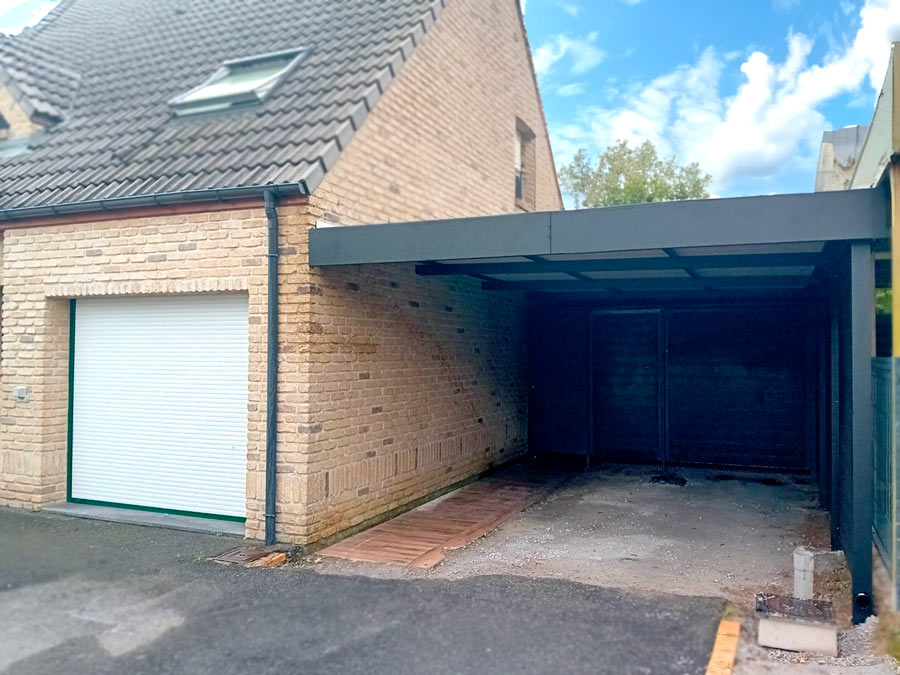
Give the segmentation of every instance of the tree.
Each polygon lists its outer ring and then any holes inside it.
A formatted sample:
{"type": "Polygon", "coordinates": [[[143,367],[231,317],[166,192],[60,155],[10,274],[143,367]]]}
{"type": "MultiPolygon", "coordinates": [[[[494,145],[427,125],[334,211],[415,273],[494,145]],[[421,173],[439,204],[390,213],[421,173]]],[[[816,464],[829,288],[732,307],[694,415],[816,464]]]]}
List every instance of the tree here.
{"type": "Polygon", "coordinates": [[[628,142],[623,140],[611,146],[600,155],[595,166],[588,158],[585,150],[580,150],[571,163],[561,169],[560,176],[563,189],[575,198],[575,206],[590,208],[639,203],[708,198],[711,176],[701,171],[697,163],[681,166],[677,164],[674,157],[667,160],[660,160],[653,144],[647,140],[636,148],[629,147],[628,142]]]}

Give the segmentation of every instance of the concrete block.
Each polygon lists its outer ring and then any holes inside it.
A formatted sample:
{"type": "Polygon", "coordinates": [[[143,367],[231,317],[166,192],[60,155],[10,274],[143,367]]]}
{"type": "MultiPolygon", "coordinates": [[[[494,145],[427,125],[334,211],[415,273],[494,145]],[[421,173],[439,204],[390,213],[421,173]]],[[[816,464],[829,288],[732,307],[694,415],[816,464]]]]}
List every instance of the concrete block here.
{"type": "Polygon", "coordinates": [[[794,572],[794,589],[793,594],[795,598],[806,599],[813,599],[813,593],[814,576],[815,566],[815,550],[803,546],[795,548],[793,556],[794,572]]]}

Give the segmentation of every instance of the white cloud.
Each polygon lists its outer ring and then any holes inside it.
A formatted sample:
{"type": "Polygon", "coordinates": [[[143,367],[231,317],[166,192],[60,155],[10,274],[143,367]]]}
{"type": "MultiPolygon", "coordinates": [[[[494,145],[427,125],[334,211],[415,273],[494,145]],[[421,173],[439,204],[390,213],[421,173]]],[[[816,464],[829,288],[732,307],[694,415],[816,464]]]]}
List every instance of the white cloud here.
{"type": "Polygon", "coordinates": [[[559,0],[557,3],[562,10],[573,18],[577,18],[580,14],[581,8],[580,6],[574,3],[563,0],[559,0]]]}
{"type": "Polygon", "coordinates": [[[624,3],[630,6],[634,6],[643,1],[641,0],[623,0],[624,3]]]}
{"type": "Polygon", "coordinates": [[[602,62],[607,54],[595,44],[599,35],[595,32],[591,32],[588,36],[581,38],[562,34],[554,36],[534,51],[534,62],[536,71],[539,76],[544,76],[550,73],[559,62],[567,59],[569,64],[569,71],[575,75],[582,75],[590,71],[602,62]]]}
{"type": "Polygon", "coordinates": [[[585,93],[585,82],[574,82],[560,86],[556,90],[556,94],[563,97],[567,97],[576,96],[585,93]]]}
{"type": "Polygon", "coordinates": [[[680,161],[696,161],[714,176],[713,191],[723,192],[741,178],[770,176],[790,165],[806,171],[814,162],[822,132],[830,126],[819,108],[827,101],[843,94],[859,94],[867,89],[870,102],[879,91],[888,62],[891,40],[900,40],[900,0],[868,0],[859,11],[861,25],[855,36],[844,46],[831,49],[821,63],[809,64],[814,41],[800,32],[787,35],[788,54],[782,62],[776,62],[767,54],[756,50],[740,63],[743,81],[733,94],[723,97],[719,91],[723,70],[735,66],[712,47],[706,49],[695,63],[682,66],[647,83],[632,87],[623,95],[620,107],[582,109],[575,129],[552,130],[564,152],[577,143],[600,149],[621,138],[635,143],[646,139],[655,143],[663,155],[676,155],[680,161]]]}
{"type": "Polygon", "coordinates": [[[57,5],[58,0],[42,0],[36,3],[31,0],[0,0],[0,33],[11,35],[17,34],[24,29],[37,23],[57,5]],[[9,16],[13,11],[27,4],[33,4],[30,11],[23,14],[19,11],[13,16],[9,16]]]}

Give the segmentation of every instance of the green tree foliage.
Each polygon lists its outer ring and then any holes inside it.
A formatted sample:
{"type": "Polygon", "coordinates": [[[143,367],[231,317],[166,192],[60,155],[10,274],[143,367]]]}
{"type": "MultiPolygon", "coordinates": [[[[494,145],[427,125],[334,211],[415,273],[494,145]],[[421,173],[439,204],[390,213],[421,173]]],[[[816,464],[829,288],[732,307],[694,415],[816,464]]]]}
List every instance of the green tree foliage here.
{"type": "Polygon", "coordinates": [[[571,163],[561,169],[560,176],[563,189],[575,199],[575,206],[592,208],[627,204],[707,198],[711,176],[701,171],[697,163],[681,166],[677,164],[674,157],[667,160],[660,160],[653,144],[647,141],[632,149],[624,139],[611,146],[600,155],[595,165],[590,161],[585,150],[580,150],[571,163]]]}
{"type": "Polygon", "coordinates": [[[875,292],[876,294],[875,301],[876,299],[876,312],[879,314],[892,314],[892,288],[876,288],[875,292]]]}

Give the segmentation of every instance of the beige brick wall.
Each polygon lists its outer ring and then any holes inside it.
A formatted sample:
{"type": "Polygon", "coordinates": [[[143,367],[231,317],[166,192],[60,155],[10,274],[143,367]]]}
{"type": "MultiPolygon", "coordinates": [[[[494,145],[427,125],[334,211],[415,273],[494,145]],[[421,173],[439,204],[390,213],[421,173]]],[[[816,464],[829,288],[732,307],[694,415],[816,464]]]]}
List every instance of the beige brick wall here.
{"type": "MultiPolygon", "coordinates": [[[[290,536],[305,543],[329,536],[520,454],[527,446],[527,367],[524,299],[520,296],[482,291],[477,280],[416,277],[411,266],[388,266],[299,270],[298,287],[307,298],[310,342],[301,442],[305,445],[303,512],[290,536]]],[[[515,138],[517,117],[535,132],[536,209],[546,210],[562,208],[543,117],[515,0],[453,0],[310,201],[309,224],[322,220],[347,224],[457,217],[515,211],[515,138]]],[[[298,245],[305,248],[304,235],[298,232],[298,245]]]]}
{"type": "Polygon", "coordinates": [[[447,281],[417,277],[407,264],[311,271],[297,288],[308,304],[308,346],[303,352],[304,370],[298,382],[304,420],[297,428],[302,462],[294,467],[304,477],[297,520],[283,525],[292,540],[308,543],[334,534],[521,454],[527,443],[527,392],[526,315],[522,299],[509,294],[484,292],[476,280],[456,279],[447,281]]]}
{"type": "MultiPolygon", "coordinates": [[[[0,504],[34,508],[65,499],[69,337],[69,298],[125,295],[243,291],[249,294],[250,374],[249,378],[248,527],[255,527],[263,504],[261,491],[265,441],[266,263],[266,221],[262,208],[7,230],[2,233],[2,334],[0,368],[0,504]],[[18,384],[29,387],[28,402],[14,402],[13,390],[18,384]]],[[[287,221],[298,207],[284,208],[287,221]]]]}

